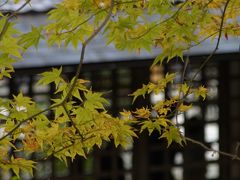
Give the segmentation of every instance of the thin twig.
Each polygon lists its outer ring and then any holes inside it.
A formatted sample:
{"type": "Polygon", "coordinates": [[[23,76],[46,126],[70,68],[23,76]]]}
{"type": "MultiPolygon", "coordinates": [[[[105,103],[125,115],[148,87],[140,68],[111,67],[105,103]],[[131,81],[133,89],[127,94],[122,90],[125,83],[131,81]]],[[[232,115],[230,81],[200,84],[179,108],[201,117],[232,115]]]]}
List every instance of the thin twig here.
{"type": "MultiPolygon", "coordinates": [[[[212,58],[214,54],[215,54],[219,47],[220,42],[222,34],[222,30],[223,28],[225,15],[227,7],[230,1],[231,0],[228,0],[225,5],[224,7],[223,14],[222,14],[220,27],[218,32],[219,32],[218,34],[217,43],[213,51],[212,52],[205,60],[200,66],[198,69],[198,70],[189,81],[190,83],[194,81],[197,76],[202,70],[206,65],[212,58]]],[[[187,92],[184,96],[181,101],[183,102],[189,94],[191,89],[193,85],[192,83],[189,88],[187,92]]],[[[204,38],[204,42],[206,39],[207,38],[204,38]]],[[[212,33],[211,37],[213,35],[212,33]]]]}
{"type": "Polygon", "coordinates": [[[227,7],[230,1],[231,0],[227,0],[227,1],[224,7],[222,15],[221,20],[219,31],[219,33],[217,41],[215,48],[212,52],[205,60],[198,69],[198,70],[194,75],[191,80],[191,82],[194,81],[194,80],[197,76],[208,63],[212,58],[213,56],[217,51],[218,50],[221,39],[223,26],[224,24],[225,15],[227,7]]]}
{"type": "Polygon", "coordinates": [[[67,34],[65,33],[70,33],[76,30],[82,25],[91,20],[92,18],[105,10],[109,9],[107,8],[103,9],[102,9],[97,12],[94,14],[93,14],[89,17],[77,25],[73,28],[67,31],[62,32],[57,34],[58,35],[67,34]]]}
{"type": "Polygon", "coordinates": [[[83,138],[83,137],[81,133],[77,127],[75,123],[70,115],[68,110],[67,109],[66,105],[64,104],[62,104],[62,106],[64,110],[68,117],[68,118],[71,122],[74,128],[79,135],[81,139],[82,142],[83,138]]]}
{"type": "Polygon", "coordinates": [[[204,149],[208,151],[211,151],[215,153],[219,153],[221,155],[229,157],[233,159],[234,160],[240,160],[240,156],[237,154],[228,153],[223,151],[217,150],[209,147],[203,143],[194,139],[190,138],[185,136],[184,138],[188,141],[192,143],[200,146],[204,149]]]}
{"type": "MultiPolygon", "coordinates": [[[[188,64],[189,64],[189,57],[187,56],[186,60],[184,62],[184,66],[181,78],[181,84],[185,83],[184,82],[185,77],[188,64]]],[[[176,118],[176,125],[179,126],[178,117],[179,112],[178,109],[180,105],[182,102],[183,101],[178,101],[176,108],[175,116],[176,118]]],[[[179,99],[181,98],[182,92],[182,86],[181,86],[179,91],[178,98],[179,99]]]]}
{"type": "MultiPolygon", "coordinates": [[[[205,60],[201,65],[198,70],[194,75],[192,79],[191,80],[192,83],[197,76],[211,59],[214,54],[215,54],[218,49],[220,42],[222,34],[222,31],[224,23],[225,15],[227,9],[228,3],[229,5],[230,0],[227,0],[227,1],[224,7],[221,19],[221,21],[217,43],[214,50],[212,52],[205,60]]],[[[240,156],[238,154],[239,145],[238,143],[235,152],[235,154],[229,153],[222,151],[214,149],[209,147],[203,143],[201,142],[188,137],[184,137],[186,140],[192,143],[200,146],[206,150],[211,151],[213,151],[215,153],[219,153],[221,155],[232,158],[234,160],[240,160],[240,156]]],[[[183,97],[186,98],[186,97],[187,96],[183,97]]],[[[188,90],[188,92],[187,95],[189,92],[188,90]]]]}
{"type": "MultiPolygon", "coordinates": [[[[95,13],[96,14],[93,14],[89,17],[85,19],[85,20],[81,22],[73,28],[69,30],[59,33],[56,35],[61,35],[63,34],[70,33],[76,30],[82,25],[89,21],[94,17],[104,11],[106,12],[107,10],[111,8],[111,6],[109,7],[103,8],[95,13]]],[[[115,2],[115,6],[116,5],[124,4],[135,3],[143,0],[136,0],[134,1],[119,2],[115,2]]],[[[94,2],[96,3],[95,0],[94,2]]]]}
{"type": "Polygon", "coordinates": [[[82,47],[81,51],[80,60],[75,74],[73,83],[72,83],[68,92],[64,100],[63,99],[63,103],[66,103],[67,99],[68,101],[70,97],[71,98],[72,91],[73,91],[75,86],[77,82],[77,80],[80,74],[84,59],[86,46],[90,43],[93,38],[100,32],[107,23],[111,17],[112,12],[114,5],[114,0],[112,0],[111,3],[111,4],[108,15],[106,17],[100,26],[95,30],[93,34],[82,43],[82,47]]]}
{"type": "Polygon", "coordinates": [[[9,24],[9,20],[13,17],[20,11],[28,4],[29,4],[31,0],[27,0],[26,2],[15,11],[13,12],[8,16],[7,17],[5,21],[1,31],[0,34],[0,41],[1,41],[4,35],[8,28],[9,24]]]}
{"type": "Polygon", "coordinates": [[[37,113],[32,115],[18,123],[13,129],[6,134],[0,138],[0,141],[4,139],[8,136],[10,135],[15,131],[23,124],[28,121],[38,116],[39,115],[40,115],[53,109],[54,108],[59,107],[57,106],[61,106],[58,104],[57,105],[51,106],[37,113]]]}
{"type": "Polygon", "coordinates": [[[185,5],[188,1],[189,0],[187,0],[183,3],[182,4],[179,8],[178,8],[176,12],[166,19],[158,23],[157,23],[151,27],[149,28],[143,33],[138,36],[134,37],[129,38],[131,39],[139,39],[151,32],[151,31],[162,24],[163,24],[172,19],[176,16],[177,16],[180,11],[185,5]]]}
{"type": "Polygon", "coordinates": [[[7,4],[9,1],[10,0],[6,0],[6,1],[1,4],[0,3],[0,8],[7,4]]]}

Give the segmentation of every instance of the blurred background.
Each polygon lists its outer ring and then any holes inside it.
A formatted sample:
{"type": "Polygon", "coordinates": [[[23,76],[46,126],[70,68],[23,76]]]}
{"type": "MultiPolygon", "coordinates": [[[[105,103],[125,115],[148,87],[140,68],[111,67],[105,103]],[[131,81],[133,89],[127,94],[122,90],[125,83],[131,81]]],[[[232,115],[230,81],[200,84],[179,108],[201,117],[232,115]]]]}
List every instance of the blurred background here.
{"type": "MultiPolygon", "coordinates": [[[[101,150],[96,148],[86,159],[79,157],[72,162],[70,160],[68,166],[54,158],[38,162],[33,178],[28,174],[22,174],[23,179],[55,179],[70,180],[74,179],[93,180],[218,180],[240,180],[240,162],[224,157],[219,158],[219,154],[205,150],[198,146],[188,143],[186,149],[174,144],[166,149],[166,142],[159,139],[159,135],[155,132],[149,137],[146,131],[138,139],[125,150],[115,147],[112,143],[105,144],[101,150]]],[[[187,136],[200,141],[214,149],[235,153],[240,139],[240,66],[239,39],[223,39],[217,53],[210,62],[198,75],[192,86],[205,85],[209,91],[209,95],[204,102],[200,102],[193,97],[189,97],[188,101],[193,103],[192,109],[178,117],[182,132],[187,136]]],[[[81,77],[92,81],[89,85],[96,91],[107,92],[106,96],[110,103],[108,110],[115,116],[119,116],[118,112],[124,109],[134,110],[135,108],[148,105],[149,107],[158,101],[176,95],[177,87],[173,85],[168,87],[166,93],[152,94],[144,99],[139,98],[132,106],[132,98],[127,96],[148,81],[156,82],[161,79],[167,71],[177,73],[176,83],[180,82],[184,64],[176,58],[171,63],[149,69],[155,56],[161,52],[155,48],[151,54],[144,51],[140,53],[119,52],[114,49],[114,45],[105,46],[102,42],[103,38],[100,34],[88,45],[81,77]]],[[[12,79],[3,79],[0,83],[0,97],[11,98],[12,94],[22,93],[31,97],[43,108],[47,108],[50,104],[54,90],[52,86],[42,86],[35,84],[39,79],[38,74],[55,67],[63,66],[63,77],[68,78],[73,78],[79,59],[80,51],[70,46],[64,49],[56,46],[49,48],[42,40],[37,51],[33,48],[24,55],[25,59],[15,64],[15,72],[12,79]]],[[[46,14],[58,0],[33,0],[31,7],[27,6],[16,19],[16,25],[20,30],[25,32],[29,31],[32,25],[46,24],[46,14]]],[[[191,59],[185,78],[191,77],[198,69],[200,64],[215,47],[207,41],[201,46],[195,47],[186,52],[186,58],[191,59]]],[[[10,2],[1,8],[7,11],[14,10],[18,7],[10,2]]],[[[11,172],[6,174],[1,173],[1,179],[11,179],[11,172]]],[[[30,158],[41,159],[42,154],[34,153],[30,158]]],[[[4,113],[4,109],[0,109],[0,113],[4,113]]],[[[51,116],[51,112],[47,115],[51,116]]]]}

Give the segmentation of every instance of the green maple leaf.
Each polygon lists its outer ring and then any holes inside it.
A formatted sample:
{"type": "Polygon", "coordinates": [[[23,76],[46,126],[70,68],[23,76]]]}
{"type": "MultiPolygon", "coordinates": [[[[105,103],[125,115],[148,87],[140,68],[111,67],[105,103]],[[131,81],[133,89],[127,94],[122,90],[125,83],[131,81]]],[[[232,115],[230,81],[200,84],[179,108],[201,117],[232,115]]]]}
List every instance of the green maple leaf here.
{"type": "Polygon", "coordinates": [[[134,102],[138,96],[143,96],[145,99],[145,96],[148,91],[148,85],[145,85],[143,84],[142,88],[136,90],[134,93],[130,94],[130,96],[134,96],[133,100],[133,104],[134,102]]]}
{"type": "Polygon", "coordinates": [[[207,88],[203,87],[205,86],[200,86],[195,92],[195,97],[197,97],[201,96],[203,99],[204,101],[207,95],[207,91],[208,92],[207,88]]]}
{"type": "MultiPolygon", "coordinates": [[[[61,104],[63,100],[62,98],[58,99],[53,99],[51,100],[55,103],[52,104],[52,106],[56,106],[58,107],[54,108],[55,112],[55,119],[56,119],[63,115],[66,117],[68,117],[67,113],[64,108],[63,106],[59,106],[59,104],[61,104]]],[[[65,104],[65,105],[68,110],[72,109],[72,106],[74,102],[72,101],[70,101],[65,104]]]]}
{"type": "MultiPolygon", "coordinates": [[[[72,95],[81,101],[83,101],[81,96],[80,94],[81,90],[83,92],[87,92],[88,90],[86,86],[84,84],[89,82],[89,81],[81,79],[78,79],[77,82],[74,87],[72,93],[72,95]]],[[[71,82],[72,85],[75,79],[74,77],[71,82]]]]}
{"type": "Polygon", "coordinates": [[[78,124],[82,122],[86,122],[92,120],[93,118],[93,112],[90,110],[86,108],[80,107],[75,110],[74,111],[75,116],[76,114],[76,118],[77,124],[78,124]]]}
{"type": "Polygon", "coordinates": [[[181,93],[182,91],[184,95],[188,92],[190,87],[185,83],[183,85],[182,83],[179,89],[181,90],[181,93]]]}
{"type": "Polygon", "coordinates": [[[19,177],[20,173],[20,170],[22,170],[22,171],[30,173],[31,176],[33,176],[33,170],[35,167],[35,162],[31,160],[29,160],[22,158],[14,158],[12,155],[11,160],[9,165],[8,165],[10,169],[12,169],[15,175],[19,178],[20,176],[19,177]]]}
{"type": "Polygon", "coordinates": [[[10,57],[9,58],[9,54],[1,54],[0,57],[0,79],[2,79],[5,75],[5,77],[9,77],[10,79],[11,75],[10,73],[14,72],[13,63],[17,61],[16,60],[10,57]]]}
{"type": "Polygon", "coordinates": [[[23,48],[19,45],[18,44],[18,38],[10,37],[4,37],[0,43],[0,50],[2,53],[9,54],[13,56],[18,58],[22,58],[21,51],[23,48]]]}
{"type": "Polygon", "coordinates": [[[132,140],[132,137],[137,137],[137,136],[131,128],[131,126],[121,123],[120,123],[115,126],[117,126],[115,130],[112,133],[114,141],[115,146],[118,147],[118,145],[120,145],[124,148],[126,148],[132,140]]]}
{"type": "Polygon", "coordinates": [[[155,129],[159,131],[160,133],[160,128],[161,130],[159,123],[158,122],[154,122],[149,120],[150,121],[145,121],[142,123],[140,124],[142,124],[141,131],[139,132],[141,132],[145,129],[147,129],[149,133],[150,136],[155,129]]]}
{"type": "Polygon", "coordinates": [[[25,48],[26,49],[27,49],[32,46],[34,46],[36,49],[38,45],[41,38],[44,38],[43,34],[42,36],[41,33],[43,29],[43,26],[41,26],[37,28],[37,27],[32,26],[32,30],[31,31],[20,36],[19,44],[25,48]]]}
{"type": "Polygon", "coordinates": [[[166,57],[164,54],[159,54],[154,60],[151,67],[152,67],[159,63],[162,64],[164,60],[166,57]]]}
{"type": "Polygon", "coordinates": [[[38,84],[47,85],[53,82],[55,83],[56,89],[60,83],[61,82],[65,81],[61,78],[62,67],[59,69],[53,68],[52,71],[45,72],[40,74],[42,76],[40,80],[39,79],[38,84]]]}
{"type": "Polygon", "coordinates": [[[19,107],[23,107],[27,108],[32,106],[34,103],[30,97],[23,96],[23,95],[24,94],[20,93],[16,96],[13,95],[14,100],[15,104],[19,107]]]}
{"type": "Polygon", "coordinates": [[[169,126],[169,129],[164,132],[160,137],[161,138],[166,138],[168,143],[168,147],[167,145],[168,148],[172,143],[174,141],[182,146],[182,144],[183,146],[182,141],[186,142],[185,141],[180,132],[178,128],[174,126],[169,126]]]}
{"type": "Polygon", "coordinates": [[[109,103],[106,99],[102,97],[102,93],[96,92],[97,93],[93,92],[89,91],[89,92],[84,93],[86,100],[84,103],[84,107],[88,108],[89,109],[105,109],[104,106],[104,105],[108,105],[109,103]]]}

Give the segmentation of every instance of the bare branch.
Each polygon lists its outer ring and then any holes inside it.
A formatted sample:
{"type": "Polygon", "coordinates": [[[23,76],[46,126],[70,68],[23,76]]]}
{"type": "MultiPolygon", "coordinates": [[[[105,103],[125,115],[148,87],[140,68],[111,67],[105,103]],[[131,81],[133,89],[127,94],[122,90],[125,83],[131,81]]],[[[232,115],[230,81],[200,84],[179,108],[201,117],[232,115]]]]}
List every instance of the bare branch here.
{"type": "Polygon", "coordinates": [[[10,0],[6,0],[6,1],[1,4],[0,3],[0,8],[7,4],[9,1],[10,0]]]}
{"type": "Polygon", "coordinates": [[[209,147],[203,143],[201,142],[188,137],[184,137],[186,140],[190,142],[199,146],[208,151],[212,151],[214,153],[219,153],[220,155],[232,158],[234,160],[239,160],[240,162],[240,157],[237,153],[235,154],[229,153],[222,151],[214,149],[209,147]]]}

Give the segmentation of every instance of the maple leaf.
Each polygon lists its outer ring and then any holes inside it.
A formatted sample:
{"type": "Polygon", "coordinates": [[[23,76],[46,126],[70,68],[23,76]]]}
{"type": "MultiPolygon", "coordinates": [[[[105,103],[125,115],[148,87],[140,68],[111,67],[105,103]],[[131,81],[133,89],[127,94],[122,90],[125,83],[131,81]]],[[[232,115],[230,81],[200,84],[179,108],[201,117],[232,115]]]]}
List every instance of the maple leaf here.
{"type": "MultiPolygon", "coordinates": [[[[76,84],[73,89],[72,94],[72,95],[81,101],[83,101],[81,96],[80,94],[80,90],[81,92],[85,92],[89,91],[88,88],[83,84],[89,83],[89,82],[88,80],[78,79],[76,84]]],[[[73,83],[75,78],[73,78],[70,84],[71,84],[73,83]]]]}
{"type": "Polygon", "coordinates": [[[181,84],[179,89],[182,93],[183,91],[184,96],[189,90],[189,86],[185,83],[183,84],[181,84]]]}
{"type": "Polygon", "coordinates": [[[101,96],[104,94],[97,92],[93,92],[89,91],[89,92],[84,93],[86,99],[84,103],[84,107],[88,108],[89,109],[105,109],[104,106],[104,105],[108,105],[109,103],[106,99],[101,96]]]}
{"type": "Polygon", "coordinates": [[[14,101],[16,105],[20,108],[22,107],[25,108],[31,107],[34,103],[35,104],[31,98],[26,96],[23,96],[22,92],[21,94],[20,92],[17,96],[13,95],[14,101]]]}
{"type": "Polygon", "coordinates": [[[10,159],[10,163],[9,161],[4,168],[7,170],[10,169],[12,169],[15,175],[19,178],[20,178],[20,170],[22,170],[22,171],[30,173],[31,176],[33,176],[33,169],[35,168],[35,164],[36,164],[34,161],[25,159],[23,158],[14,158],[13,155],[10,159]]]}
{"type": "Polygon", "coordinates": [[[192,104],[188,105],[184,105],[182,102],[178,108],[178,110],[182,112],[186,112],[188,110],[192,107],[192,104]]]}
{"type": "Polygon", "coordinates": [[[11,77],[10,73],[14,72],[13,63],[17,61],[16,60],[10,57],[9,58],[9,54],[1,54],[0,57],[0,79],[4,78],[3,77],[3,76],[11,78],[9,77],[11,77]]]}
{"type": "Polygon", "coordinates": [[[159,54],[154,60],[151,66],[152,69],[157,63],[158,63],[162,64],[165,58],[166,58],[165,54],[159,54]]]}
{"type": "MultiPolygon", "coordinates": [[[[118,123],[118,125],[114,130],[112,133],[114,141],[115,146],[118,147],[120,145],[124,148],[126,148],[129,143],[131,143],[132,139],[132,137],[137,137],[137,136],[132,129],[132,127],[128,125],[121,123],[118,123]]],[[[119,121],[121,122],[121,120],[117,120],[119,121]]]]}
{"type": "Polygon", "coordinates": [[[13,56],[18,58],[22,58],[21,50],[23,50],[23,47],[18,44],[18,40],[17,38],[9,37],[8,38],[4,37],[0,43],[0,51],[5,54],[9,54],[13,56]]]}
{"type": "Polygon", "coordinates": [[[76,123],[79,124],[83,122],[87,122],[93,119],[93,111],[92,111],[87,108],[79,107],[77,109],[73,110],[73,114],[77,115],[76,116],[76,123]]]}
{"type": "Polygon", "coordinates": [[[57,90],[57,88],[61,81],[62,82],[64,81],[60,76],[62,72],[62,67],[59,69],[53,68],[52,71],[46,72],[39,74],[42,76],[40,80],[37,82],[38,84],[47,85],[53,82],[55,83],[56,88],[57,90]]]}
{"type": "Polygon", "coordinates": [[[41,33],[43,29],[43,26],[37,27],[39,28],[32,26],[32,28],[30,32],[23,34],[20,36],[19,44],[22,46],[26,49],[27,49],[32,46],[34,46],[36,49],[38,45],[41,38],[44,38],[43,34],[42,36],[41,33]]]}
{"type": "Polygon", "coordinates": [[[136,90],[134,93],[130,94],[130,96],[134,96],[133,101],[134,103],[136,99],[138,96],[143,96],[145,99],[145,96],[148,91],[148,86],[143,84],[142,88],[136,90]]]}
{"type": "Polygon", "coordinates": [[[119,113],[123,116],[123,117],[127,119],[132,118],[132,114],[131,111],[126,111],[128,110],[123,109],[123,111],[119,113]]]}
{"type": "Polygon", "coordinates": [[[160,118],[162,117],[158,118],[155,122],[159,124],[160,126],[164,127],[164,128],[168,126],[168,124],[172,124],[172,121],[169,120],[165,118],[160,118]]]}
{"type": "Polygon", "coordinates": [[[197,97],[201,96],[203,99],[204,101],[207,95],[207,91],[208,92],[207,88],[203,87],[205,86],[200,86],[195,92],[195,97],[197,97]]]}
{"type": "Polygon", "coordinates": [[[167,83],[172,82],[173,82],[174,79],[176,75],[175,73],[167,73],[165,76],[165,80],[167,83]]]}
{"type": "Polygon", "coordinates": [[[161,128],[158,122],[153,122],[155,121],[147,120],[149,121],[145,121],[141,123],[142,127],[141,125],[141,131],[139,132],[141,132],[145,129],[147,129],[149,133],[150,136],[155,129],[159,131],[160,133],[161,128]]]}
{"type": "Polygon", "coordinates": [[[185,141],[178,128],[174,126],[169,126],[169,128],[165,131],[163,133],[160,137],[161,138],[165,138],[167,139],[167,143],[168,143],[167,147],[169,147],[172,143],[174,141],[182,146],[183,146],[182,142],[186,142],[185,141]]]}
{"type": "Polygon", "coordinates": [[[138,109],[133,113],[137,115],[134,115],[139,118],[149,119],[148,118],[150,117],[151,113],[149,109],[144,107],[143,107],[139,109],[138,109]]]}

